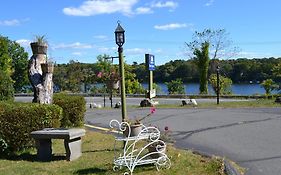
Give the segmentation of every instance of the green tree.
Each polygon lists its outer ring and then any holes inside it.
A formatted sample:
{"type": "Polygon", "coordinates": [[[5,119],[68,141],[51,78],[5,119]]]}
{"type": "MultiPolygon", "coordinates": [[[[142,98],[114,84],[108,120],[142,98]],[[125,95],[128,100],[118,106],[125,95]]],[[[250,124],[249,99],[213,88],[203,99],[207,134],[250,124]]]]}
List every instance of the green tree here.
{"type": "Polygon", "coordinates": [[[0,71],[1,69],[0,76],[0,100],[12,100],[13,98],[14,90],[13,85],[13,81],[11,77],[12,73],[13,73],[12,66],[12,59],[9,54],[9,42],[8,38],[2,37],[0,37],[0,71]]]}
{"type": "Polygon", "coordinates": [[[183,83],[181,79],[175,79],[177,80],[173,80],[169,82],[164,83],[167,85],[167,86],[169,94],[185,94],[185,89],[183,83]]]}
{"type": "Polygon", "coordinates": [[[265,89],[266,93],[266,95],[271,95],[271,91],[275,89],[276,87],[276,86],[275,82],[271,79],[268,79],[264,80],[261,84],[261,86],[265,89]]]}
{"type": "Polygon", "coordinates": [[[68,90],[68,79],[67,68],[67,64],[55,64],[55,66],[53,74],[53,79],[54,85],[58,87],[60,91],[63,91],[68,90]]]}
{"type": "Polygon", "coordinates": [[[140,83],[139,82],[137,78],[136,80],[136,75],[133,71],[134,67],[130,65],[126,64],[124,64],[125,74],[125,85],[126,93],[131,94],[139,94],[144,93],[144,89],[140,83]]]}
{"type": "MultiPolygon", "coordinates": [[[[226,77],[219,75],[219,91],[221,95],[231,94],[232,92],[231,90],[232,80],[226,77]]],[[[217,75],[215,74],[211,74],[209,78],[209,81],[214,91],[217,92],[217,75]]]]}
{"type": "Polygon", "coordinates": [[[218,59],[223,57],[225,58],[229,58],[235,55],[240,50],[236,47],[232,47],[232,41],[229,37],[229,33],[224,29],[215,29],[217,30],[210,29],[206,29],[201,32],[195,31],[195,32],[193,36],[193,41],[188,43],[186,41],[186,45],[188,49],[192,51],[190,56],[191,58],[193,57],[192,52],[197,48],[201,47],[202,43],[206,42],[210,44],[209,49],[209,51],[211,59],[218,59]]]}
{"type": "Polygon", "coordinates": [[[9,54],[12,59],[12,69],[14,70],[11,77],[14,81],[14,87],[16,92],[20,92],[23,86],[27,85],[29,84],[28,75],[28,54],[29,53],[25,52],[24,48],[14,41],[10,41],[9,44],[9,54]]]}
{"type": "Polygon", "coordinates": [[[194,55],[196,56],[194,59],[199,71],[199,77],[200,87],[199,85],[200,94],[208,94],[208,68],[210,59],[209,58],[209,43],[207,42],[203,42],[201,48],[199,49],[196,48],[194,51],[194,55]]]}

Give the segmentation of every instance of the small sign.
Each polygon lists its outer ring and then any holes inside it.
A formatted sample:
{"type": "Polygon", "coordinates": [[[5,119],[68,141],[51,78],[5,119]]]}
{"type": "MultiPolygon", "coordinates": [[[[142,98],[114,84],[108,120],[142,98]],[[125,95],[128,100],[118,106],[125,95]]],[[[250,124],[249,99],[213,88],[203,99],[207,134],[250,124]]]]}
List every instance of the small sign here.
{"type": "Polygon", "coordinates": [[[155,59],[154,55],[149,54],[145,54],[146,61],[146,65],[147,65],[149,71],[154,71],[155,69],[155,59]]]}
{"type": "Polygon", "coordinates": [[[150,98],[152,98],[156,97],[156,89],[152,89],[150,92],[150,98]]]}

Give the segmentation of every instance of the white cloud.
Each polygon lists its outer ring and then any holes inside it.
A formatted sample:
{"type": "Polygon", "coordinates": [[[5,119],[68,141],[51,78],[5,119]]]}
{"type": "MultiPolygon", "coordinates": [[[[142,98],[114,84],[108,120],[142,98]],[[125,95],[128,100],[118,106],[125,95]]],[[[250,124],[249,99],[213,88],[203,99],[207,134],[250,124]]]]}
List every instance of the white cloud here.
{"type": "Polygon", "coordinates": [[[3,20],[1,21],[0,19],[0,26],[18,26],[25,22],[29,21],[31,19],[27,18],[24,18],[26,19],[17,19],[7,20],[3,20]]]}
{"type": "Polygon", "coordinates": [[[108,36],[104,35],[97,35],[93,37],[96,39],[105,40],[109,37],[108,36]]]}
{"type": "Polygon", "coordinates": [[[124,51],[126,54],[135,55],[149,53],[151,52],[151,49],[139,48],[130,48],[132,49],[127,49],[124,51]]]}
{"type": "Polygon", "coordinates": [[[178,5],[179,4],[173,1],[167,1],[165,2],[160,2],[154,3],[150,6],[156,8],[169,8],[173,9],[177,8],[178,5]]]}
{"type": "Polygon", "coordinates": [[[14,19],[12,20],[6,20],[0,21],[0,25],[3,26],[16,26],[20,25],[21,21],[20,23],[20,20],[14,19]]]}
{"type": "Polygon", "coordinates": [[[99,47],[96,49],[100,52],[106,53],[107,52],[117,51],[117,48],[115,47],[110,47],[112,48],[106,47],[99,47]]]}
{"type": "Polygon", "coordinates": [[[214,1],[215,0],[208,0],[207,4],[206,2],[205,5],[205,6],[209,6],[213,5],[214,1]]]}
{"type": "Polygon", "coordinates": [[[190,27],[193,25],[191,24],[188,25],[184,23],[180,24],[181,23],[170,23],[172,24],[159,25],[155,25],[154,28],[158,30],[172,30],[182,28],[190,27]]]}
{"type": "Polygon", "coordinates": [[[136,9],[135,12],[137,14],[152,14],[153,12],[151,8],[147,7],[140,7],[136,9]]]}
{"type": "Polygon", "coordinates": [[[20,39],[15,41],[23,47],[29,47],[31,42],[31,40],[25,39],[20,39]]]}
{"type": "Polygon", "coordinates": [[[63,9],[63,13],[67,15],[78,16],[92,16],[102,14],[122,13],[124,15],[130,15],[134,12],[132,12],[132,7],[139,1],[137,0],[88,0],[84,2],[83,3],[83,4],[78,7],[68,7],[63,9]]]}
{"type": "Polygon", "coordinates": [[[81,56],[83,54],[80,52],[72,52],[72,55],[81,56]]]}
{"type": "Polygon", "coordinates": [[[53,46],[53,49],[89,49],[93,48],[93,46],[89,44],[84,44],[79,42],[75,42],[75,43],[68,44],[64,44],[64,43],[53,46]]]}

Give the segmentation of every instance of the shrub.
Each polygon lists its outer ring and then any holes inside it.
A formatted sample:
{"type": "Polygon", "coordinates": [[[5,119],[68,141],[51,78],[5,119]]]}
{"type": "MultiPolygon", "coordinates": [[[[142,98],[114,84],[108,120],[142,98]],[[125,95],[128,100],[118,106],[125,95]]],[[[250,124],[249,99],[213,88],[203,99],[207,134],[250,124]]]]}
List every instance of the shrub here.
{"type": "MultiPolygon", "coordinates": [[[[228,78],[221,75],[219,75],[219,91],[221,95],[225,95],[233,93],[231,91],[232,80],[228,78]]],[[[209,78],[209,81],[215,93],[217,93],[217,75],[215,74],[211,74],[209,78]]]]}
{"type": "Polygon", "coordinates": [[[54,94],[53,99],[53,103],[63,108],[63,117],[61,121],[61,126],[64,127],[78,127],[83,125],[84,121],[84,116],[86,109],[86,103],[84,97],[80,96],[74,96],[61,93],[59,94],[54,94]]]}
{"type": "Polygon", "coordinates": [[[8,103],[0,102],[0,135],[2,140],[1,143],[5,149],[5,143],[7,144],[8,148],[7,148],[9,152],[13,152],[22,150],[29,147],[33,145],[33,141],[30,137],[30,133],[33,131],[38,130],[45,128],[52,127],[60,127],[60,120],[62,117],[62,110],[59,106],[55,105],[43,105],[35,103],[8,103]]]}
{"type": "Polygon", "coordinates": [[[172,82],[167,82],[165,83],[167,86],[169,94],[185,94],[185,89],[183,83],[181,79],[177,79],[175,80],[170,81],[172,82]]]}

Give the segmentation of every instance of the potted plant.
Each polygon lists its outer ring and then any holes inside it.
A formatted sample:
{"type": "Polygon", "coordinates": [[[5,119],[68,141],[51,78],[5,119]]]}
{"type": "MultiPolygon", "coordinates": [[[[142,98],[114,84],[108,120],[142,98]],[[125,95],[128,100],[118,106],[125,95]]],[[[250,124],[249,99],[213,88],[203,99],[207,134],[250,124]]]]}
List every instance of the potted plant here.
{"type": "Polygon", "coordinates": [[[129,123],[128,124],[128,128],[127,126],[124,132],[124,134],[127,138],[129,136],[131,137],[136,136],[140,135],[139,134],[142,130],[143,126],[141,122],[142,121],[146,118],[154,113],[155,113],[156,110],[154,106],[150,108],[150,113],[140,118],[130,119],[125,120],[125,122],[129,123]]]}
{"type": "Polygon", "coordinates": [[[46,39],[45,36],[46,35],[39,36],[41,35],[37,35],[36,37],[35,35],[35,39],[34,42],[30,43],[33,54],[34,55],[41,54],[45,54],[46,56],[47,52],[48,44],[46,39]]]}

